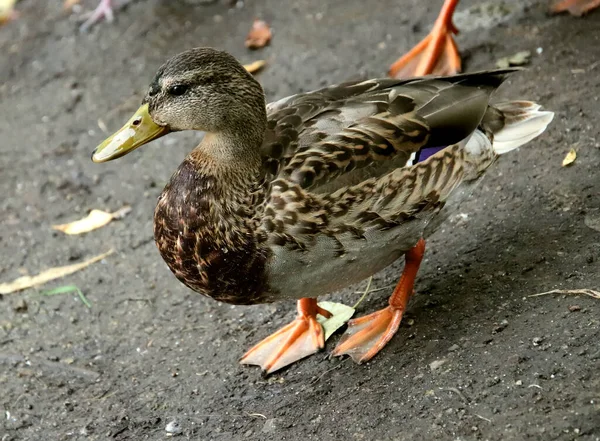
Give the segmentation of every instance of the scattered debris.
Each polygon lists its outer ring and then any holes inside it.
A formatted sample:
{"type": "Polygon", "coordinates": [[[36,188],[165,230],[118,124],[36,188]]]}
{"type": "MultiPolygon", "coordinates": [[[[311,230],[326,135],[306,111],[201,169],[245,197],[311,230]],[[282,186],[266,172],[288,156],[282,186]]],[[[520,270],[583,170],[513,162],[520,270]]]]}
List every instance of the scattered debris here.
{"type": "Polygon", "coordinates": [[[13,310],[18,313],[26,313],[28,310],[28,305],[24,299],[20,299],[17,304],[13,307],[13,310]]]}
{"type": "Polygon", "coordinates": [[[499,325],[498,325],[493,329],[492,334],[494,334],[502,332],[509,324],[507,320],[505,319],[501,321],[499,325]]]}
{"type": "MultiPolygon", "coordinates": [[[[465,403],[469,403],[471,401],[470,400],[462,391],[455,387],[439,387],[438,389],[441,391],[447,391],[452,392],[458,395],[465,403]]],[[[435,395],[435,394],[436,393],[432,394],[435,395]]]]}
{"type": "Polygon", "coordinates": [[[438,369],[448,361],[447,359],[438,359],[440,360],[436,360],[430,363],[429,366],[432,371],[434,371],[438,369]]]}
{"type": "Polygon", "coordinates": [[[266,420],[267,418],[268,417],[263,414],[254,412],[255,413],[247,413],[248,416],[253,417],[262,418],[266,420]]]}
{"type": "Polygon", "coordinates": [[[35,276],[23,276],[18,278],[11,282],[0,284],[0,294],[8,294],[16,292],[46,283],[52,280],[60,278],[78,271],[85,268],[90,265],[101,260],[114,252],[111,248],[109,251],[79,263],[60,267],[56,267],[48,269],[35,276]]]}
{"type": "Polygon", "coordinates": [[[280,432],[280,420],[276,418],[272,418],[266,420],[261,431],[264,433],[269,433],[280,432]]]}
{"type": "Polygon", "coordinates": [[[0,0],[0,25],[10,22],[18,17],[18,13],[14,10],[14,6],[17,0],[0,0]]]}
{"type": "Polygon", "coordinates": [[[244,65],[244,67],[249,73],[253,74],[257,73],[261,70],[263,69],[266,64],[266,60],[258,60],[248,64],[244,65]]]}
{"type": "Polygon", "coordinates": [[[584,289],[566,290],[557,289],[549,291],[535,294],[528,296],[529,297],[536,297],[546,295],[554,294],[577,295],[585,295],[600,300],[600,291],[589,289],[584,289]]]}
{"type": "Polygon", "coordinates": [[[575,149],[573,148],[572,147],[565,157],[562,162],[562,166],[565,167],[571,165],[576,160],[577,154],[575,149]]]}
{"type": "Polygon", "coordinates": [[[178,434],[182,432],[182,429],[179,423],[175,420],[173,420],[166,425],[165,430],[169,436],[172,436],[178,434]]]}
{"type": "Polygon", "coordinates": [[[75,235],[89,232],[102,227],[106,225],[115,219],[120,219],[127,215],[131,210],[131,206],[125,206],[120,209],[111,213],[96,209],[91,210],[88,216],[79,220],[68,223],[67,224],[53,225],[52,228],[69,235],[75,235]]]}
{"type": "Polygon", "coordinates": [[[317,305],[328,311],[333,315],[327,319],[321,316],[317,316],[317,320],[322,326],[325,334],[324,337],[326,341],[353,316],[355,309],[352,307],[339,303],[325,301],[320,303],[317,305]]]}
{"type": "Polygon", "coordinates": [[[531,56],[531,51],[521,51],[511,56],[500,58],[496,63],[497,68],[507,68],[511,66],[523,66],[528,64],[530,60],[531,56]]]}
{"type": "Polygon", "coordinates": [[[489,423],[492,423],[492,420],[487,418],[483,416],[478,414],[474,414],[474,416],[480,419],[489,423]]]}
{"type": "Polygon", "coordinates": [[[251,29],[246,39],[245,44],[246,47],[253,50],[261,48],[265,46],[270,42],[272,35],[270,28],[266,22],[259,19],[255,19],[251,29]]]}
{"type": "Polygon", "coordinates": [[[80,289],[75,285],[66,285],[42,292],[41,295],[48,296],[63,294],[71,293],[76,292],[82,302],[86,307],[91,308],[91,304],[80,289]]]}

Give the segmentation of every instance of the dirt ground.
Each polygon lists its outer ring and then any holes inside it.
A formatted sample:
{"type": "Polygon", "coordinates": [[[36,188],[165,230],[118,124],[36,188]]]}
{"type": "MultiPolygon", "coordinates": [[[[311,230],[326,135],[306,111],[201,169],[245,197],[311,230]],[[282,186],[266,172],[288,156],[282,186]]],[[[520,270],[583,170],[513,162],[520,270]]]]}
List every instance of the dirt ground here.
{"type": "MultiPolygon", "coordinates": [[[[114,24],[101,23],[86,34],[79,33],[76,15],[62,13],[62,1],[19,1],[20,19],[0,28],[0,282],[78,261],[113,248],[117,251],[98,264],[37,289],[0,296],[0,440],[162,440],[176,423],[181,440],[600,440],[600,300],[572,295],[529,296],[553,289],[600,288],[600,10],[582,18],[546,15],[547,0],[512,0],[492,8],[472,0],[461,2],[456,22],[463,31],[457,38],[468,70],[491,68],[498,59],[526,49],[533,53],[528,71],[514,75],[501,89],[501,96],[536,100],[557,114],[547,133],[525,147],[502,158],[457,215],[431,238],[410,309],[398,335],[374,360],[360,367],[348,359],[328,359],[324,351],[265,379],[256,367],[239,366],[237,359],[250,346],[295,317],[293,303],[245,307],[223,305],[195,294],[176,281],[158,254],[152,239],[152,215],[157,196],[173,171],[201,136],[193,133],[173,135],[119,161],[98,165],[90,161],[91,150],[111,131],[121,126],[134,110],[157,67],[171,55],[194,46],[213,46],[228,50],[244,62],[265,58],[270,64],[259,76],[269,100],[353,78],[384,76],[389,64],[424,36],[435,19],[441,1],[399,0],[296,0],[250,0],[236,4],[138,0],[118,12],[114,24]],[[68,237],[53,231],[51,225],[74,220],[94,208],[115,210],[126,204],[133,206],[130,215],[90,234],[68,237]],[[243,47],[244,39],[254,17],[264,17],[273,27],[272,45],[253,54],[243,47]],[[89,309],[74,295],[41,296],[40,291],[68,284],[78,285],[92,304],[89,309]],[[575,164],[563,169],[560,162],[572,146],[579,152],[575,164]]],[[[359,315],[381,308],[402,267],[400,262],[374,277],[374,288],[389,287],[371,294],[358,310],[359,315]]],[[[351,304],[357,300],[365,283],[330,297],[351,304]]],[[[96,1],[83,0],[83,8],[89,11],[96,1]]],[[[339,335],[326,345],[333,349],[339,335]]]]}

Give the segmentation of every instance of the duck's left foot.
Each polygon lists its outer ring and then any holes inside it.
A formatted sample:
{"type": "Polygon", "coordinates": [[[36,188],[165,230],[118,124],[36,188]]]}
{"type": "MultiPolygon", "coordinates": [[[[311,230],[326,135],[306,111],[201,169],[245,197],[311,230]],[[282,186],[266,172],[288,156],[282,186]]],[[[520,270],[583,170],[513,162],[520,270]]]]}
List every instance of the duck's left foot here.
{"type": "Polygon", "coordinates": [[[554,1],[550,8],[552,13],[558,13],[568,11],[572,15],[579,16],[583,15],[592,10],[600,6],[600,0],[557,0],[559,1],[554,1]]]}
{"type": "Polygon", "coordinates": [[[100,2],[96,8],[85,21],[80,27],[80,32],[87,32],[90,28],[92,26],[97,23],[103,18],[108,22],[112,22],[114,18],[114,14],[111,0],[100,0],[100,2]]]}
{"type": "Polygon", "coordinates": [[[458,31],[452,21],[453,14],[459,0],[446,0],[430,34],[409,52],[392,64],[389,71],[389,76],[393,78],[405,78],[432,74],[441,75],[452,75],[461,71],[461,61],[459,52],[453,37],[458,31]]]}
{"type": "Polygon", "coordinates": [[[390,340],[397,331],[409,300],[413,292],[414,283],[425,249],[425,242],[422,238],[405,256],[406,262],[402,275],[389,301],[389,306],[372,314],[349,321],[347,330],[340,342],[333,352],[333,356],[350,355],[355,362],[360,363],[366,362],[376,355],[390,340]]]}
{"type": "Polygon", "coordinates": [[[369,360],[379,352],[389,341],[396,332],[400,324],[404,310],[388,306],[388,307],[374,313],[349,321],[347,330],[341,340],[332,353],[335,356],[350,355],[354,361],[360,364],[369,360]]]}
{"type": "Polygon", "coordinates": [[[269,374],[318,351],[324,347],[324,334],[321,324],[317,322],[317,313],[327,318],[331,317],[331,313],[319,307],[315,298],[303,298],[298,301],[298,316],[294,321],[268,337],[253,347],[241,358],[240,363],[260,366],[265,372],[269,374]]]}

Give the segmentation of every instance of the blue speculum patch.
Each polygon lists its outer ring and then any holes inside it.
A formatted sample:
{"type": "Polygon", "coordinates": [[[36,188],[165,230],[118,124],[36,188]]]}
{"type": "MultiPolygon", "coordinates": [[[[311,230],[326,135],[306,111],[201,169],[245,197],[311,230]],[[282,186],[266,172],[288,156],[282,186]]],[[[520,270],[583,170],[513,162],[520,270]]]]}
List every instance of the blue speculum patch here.
{"type": "Polygon", "coordinates": [[[431,156],[442,150],[448,146],[438,146],[436,147],[429,147],[423,148],[417,152],[414,163],[422,162],[431,156]]]}

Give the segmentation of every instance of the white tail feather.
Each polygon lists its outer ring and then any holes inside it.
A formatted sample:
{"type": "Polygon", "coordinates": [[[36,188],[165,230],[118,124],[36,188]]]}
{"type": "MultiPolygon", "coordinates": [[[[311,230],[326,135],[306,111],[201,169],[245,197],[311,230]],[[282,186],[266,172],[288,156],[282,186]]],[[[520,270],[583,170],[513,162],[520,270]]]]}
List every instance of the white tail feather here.
{"type": "Polygon", "coordinates": [[[521,146],[543,133],[548,125],[553,120],[554,112],[538,110],[542,107],[535,103],[527,101],[513,101],[493,105],[494,107],[501,111],[505,117],[505,124],[503,128],[494,134],[493,145],[494,151],[498,154],[504,154],[521,146]]]}

